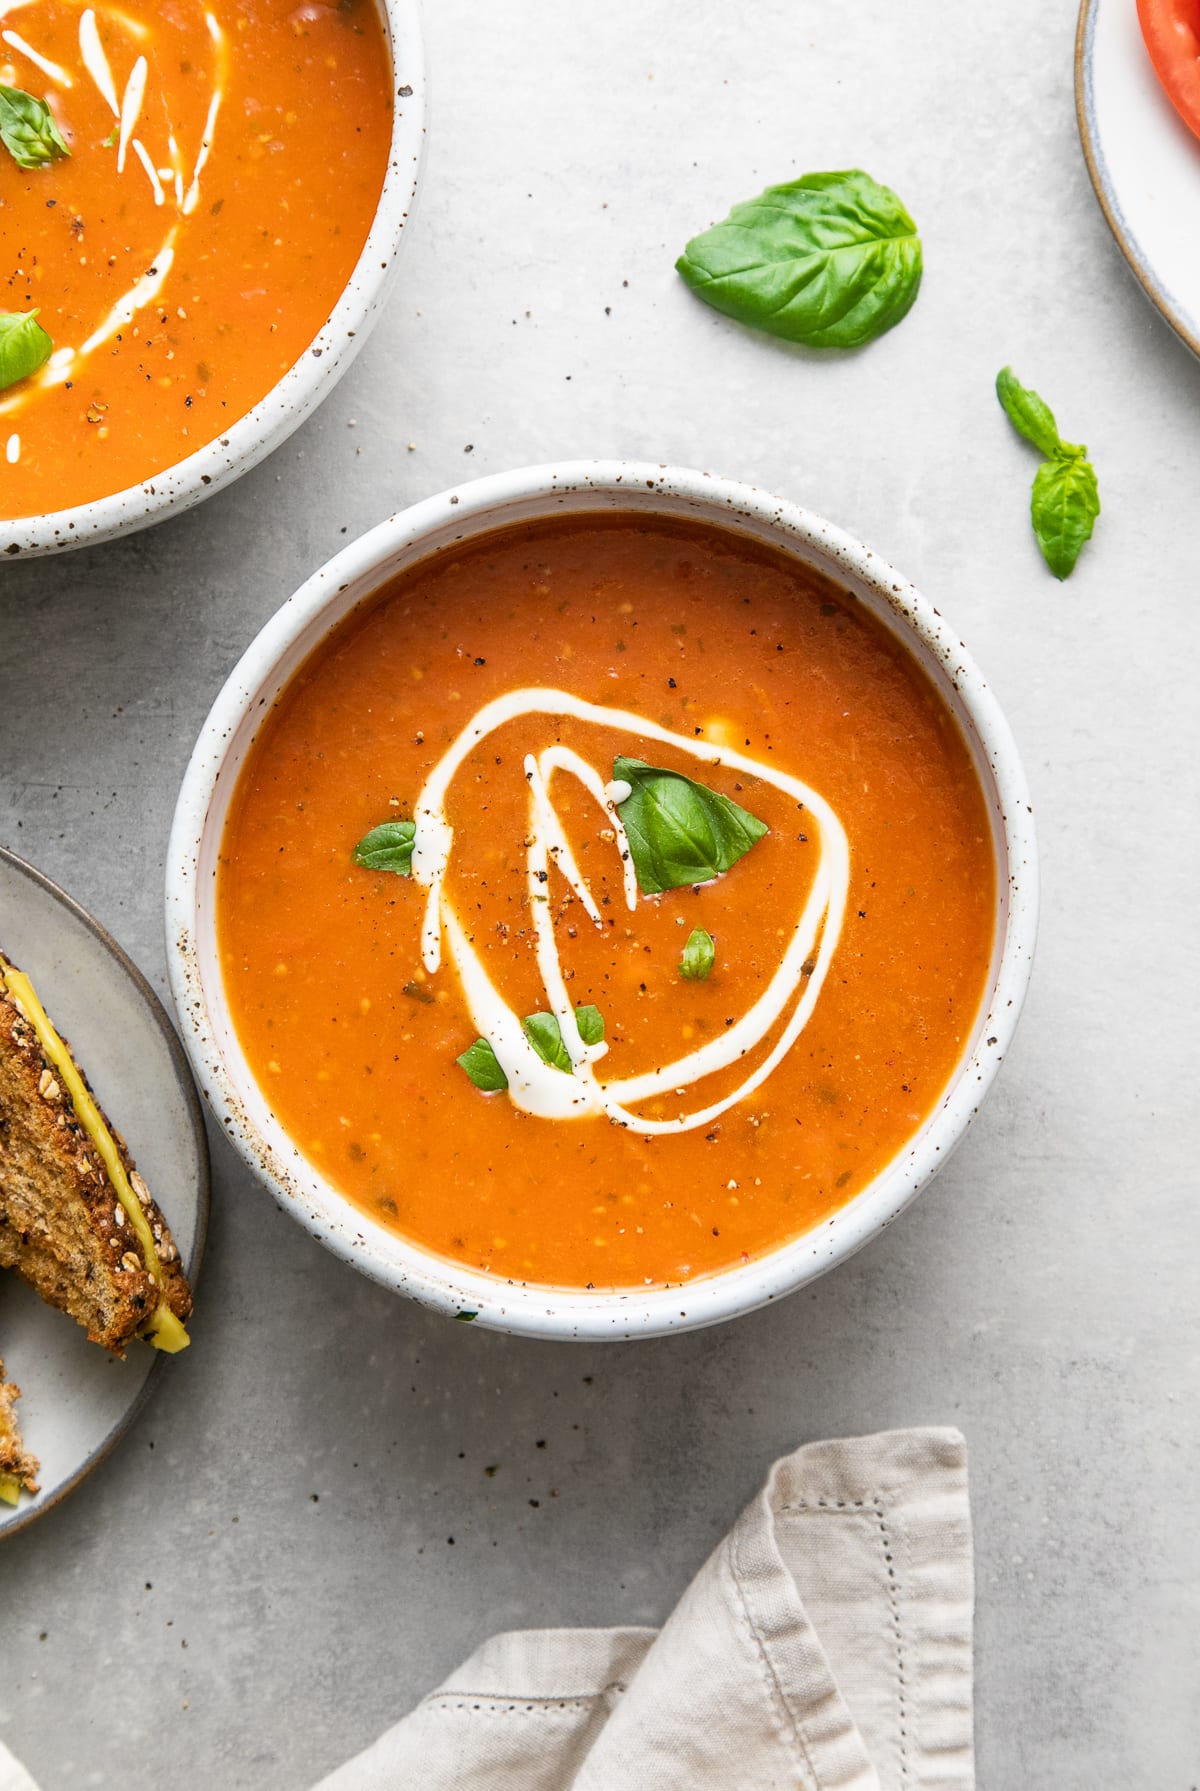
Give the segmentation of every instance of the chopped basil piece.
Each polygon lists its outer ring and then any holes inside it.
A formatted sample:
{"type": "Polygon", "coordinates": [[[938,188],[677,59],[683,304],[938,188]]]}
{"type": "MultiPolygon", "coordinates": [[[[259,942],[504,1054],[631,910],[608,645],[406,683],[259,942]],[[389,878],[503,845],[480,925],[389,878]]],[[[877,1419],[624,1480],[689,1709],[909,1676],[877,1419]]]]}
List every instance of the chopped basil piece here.
{"type": "MultiPolygon", "coordinates": [[[[540,1012],[524,1019],[523,1027],[527,1037],[542,1060],[567,1073],[571,1073],[573,1068],[571,1059],[563,1042],[557,1017],[551,1013],[540,1012]]],[[[591,1045],[601,1042],[604,1036],[604,1023],[598,1009],[592,1005],[575,1009],[576,1026],[584,1043],[591,1045]]]]}
{"type": "Polygon", "coordinates": [[[486,1092],[496,1092],[506,1090],[509,1086],[507,1077],[500,1064],[490,1043],[480,1037],[456,1060],[476,1087],[486,1092]]]}
{"type": "Polygon", "coordinates": [[[46,102],[14,87],[0,86],[0,139],[21,168],[28,170],[42,168],[57,159],[69,157],[70,151],[46,102]]]}
{"type": "MultiPolygon", "coordinates": [[[[571,1074],[574,1066],[563,1042],[558,1019],[551,1013],[539,1012],[525,1018],[523,1028],[530,1043],[543,1061],[566,1074],[571,1074]]],[[[489,1041],[479,1038],[456,1060],[476,1086],[488,1092],[508,1089],[508,1080],[489,1041]]],[[[576,1022],[581,1039],[588,1045],[600,1043],[604,1037],[604,1022],[598,1008],[588,1005],[575,1009],[576,1022]]]]}
{"type": "Polygon", "coordinates": [[[692,931],[685,945],[680,964],[680,974],[688,980],[707,980],[715,964],[715,946],[711,935],[705,929],[697,928],[692,931]]]}
{"type": "Polygon", "coordinates": [[[689,241],[675,268],[702,300],[738,321],[792,341],[816,347],[852,348],[865,344],[893,327],[905,316],[916,298],[922,271],[922,249],[915,223],[895,193],[860,170],[812,173],[768,189],[756,199],[735,206],[725,220],[689,241]]]}
{"type": "Polygon", "coordinates": [[[410,820],[383,822],[366,834],[354,848],[353,857],[355,863],[369,869],[387,871],[406,876],[411,874],[411,864],[416,824],[410,820]]]}
{"type": "Polygon", "coordinates": [[[650,766],[641,761],[619,757],[614,762],[613,780],[630,784],[630,795],[617,805],[627,837],[639,888],[647,894],[709,881],[732,867],[769,830],[767,825],[729,799],[676,772],[650,766]]]}
{"type": "Polygon", "coordinates": [[[524,1019],[523,1028],[527,1038],[540,1058],[549,1065],[569,1074],[572,1070],[572,1061],[563,1042],[557,1017],[550,1013],[539,1012],[524,1019]]]}
{"type": "Polygon", "coordinates": [[[475,1310],[460,1310],[455,1315],[456,1321],[466,1323],[473,1322],[477,1317],[479,1313],[475,1310]]]}
{"type": "Polygon", "coordinates": [[[36,321],[38,314],[36,309],[28,313],[0,313],[0,390],[4,390],[33,374],[46,362],[53,350],[53,339],[36,321]]]}
{"type": "Polygon", "coordinates": [[[1085,446],[1062,441],[1053,413],[1036,392],[1022,386],[1008,366],[996,378],[997,397],[1014,427],[1045,456],[1035,475],[1031,498],[1031,520],[1038,544],[1050,570],[1061,581],[1071,573],[1101,511],[1097,480],[1085,446]]]}

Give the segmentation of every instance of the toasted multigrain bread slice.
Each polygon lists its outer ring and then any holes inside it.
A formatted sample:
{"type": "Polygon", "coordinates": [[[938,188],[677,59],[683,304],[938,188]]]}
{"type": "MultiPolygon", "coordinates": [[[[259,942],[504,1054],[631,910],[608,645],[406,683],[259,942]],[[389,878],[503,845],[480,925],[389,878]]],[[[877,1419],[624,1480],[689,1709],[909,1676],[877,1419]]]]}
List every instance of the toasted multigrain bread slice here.
{"type": "Polygon", "coordinates": [[[37,1459],[24,1449],[15,1410],[16,1401],[20,1398],[20,1388],[5,1381],[4,1363],[0,1358],[0,1497],[11,1503],[22,1488],[31,1493],[38,1492],[37,1475],[40,1467],[37,1459]]]}
{"type": "Polygon", "coordinates": [[[184,1321],[192,1309],[191,1293],[168,1225],[137,1170],[123,1139],[100,1112],[153,1236],[161,1280],[150,1271],[130,1218],[59,1074],[44,1053],[34,1026],[4,982],[3,972],[12,964],[0,952],[0,1267],[15,1269],[43,1299],[83,1324],[90,1339],[121,1356],[129,1339],[150,1330],[161,1305],[184,1321]]]}

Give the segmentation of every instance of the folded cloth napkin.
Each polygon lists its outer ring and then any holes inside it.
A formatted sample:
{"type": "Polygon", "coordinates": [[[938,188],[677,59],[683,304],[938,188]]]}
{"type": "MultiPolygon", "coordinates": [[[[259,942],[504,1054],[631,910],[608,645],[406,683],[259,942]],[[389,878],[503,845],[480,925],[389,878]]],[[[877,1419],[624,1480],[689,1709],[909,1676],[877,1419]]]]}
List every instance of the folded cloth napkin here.
{"type": "Polygon", "coordinates": [[[372,1747],[322,1782],[319,1791],[714,1791],[970,1791],[974,1785],[972,1701],[973,1567],[964,1439],[953,1429],[922,1429],[808,1445],[775,1464],[762,1491],[701,1570],[662,1629],[558,1630],[503,1634],[488,1642],[372,1747]]]}
{"type": "MultiPolygon", "coordinates": [[[[973,1569],[964,1441],[953,1429],[923,1429],[808,1445],[774,1465],[764,1488],[698,1574],[661,1631],[644,1628],[534,1631],[496,1636],[364,1753],[322,1781],[319,1791],[671,1791],[970,1791],[973,1786],[972,1679],[973,1569]]],[[[37,1791],[32,1781],[0,1744],[0,1791],[37,1791]]]]}

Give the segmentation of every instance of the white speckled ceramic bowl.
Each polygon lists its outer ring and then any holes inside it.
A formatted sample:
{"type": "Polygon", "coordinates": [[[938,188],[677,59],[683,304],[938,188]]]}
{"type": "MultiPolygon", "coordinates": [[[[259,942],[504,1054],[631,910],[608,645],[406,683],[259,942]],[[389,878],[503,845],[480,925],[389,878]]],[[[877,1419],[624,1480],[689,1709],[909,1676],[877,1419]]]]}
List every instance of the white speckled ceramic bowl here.
{"type": "Polygon", "coordinates": [[[377,318],[395,267],[402,238],[415,210],[426,132],[426,82],[418,0],[378,0],[391,42],[395,99],[389,162],[372,226],[350,279],[320,333],[272,390],[220,437],[152,478],[102,499],[45,514],[0,522],[0,556],[44,554],[91,544],[144,528],[171,512],[190,508],[247,472],[291,434],[332,389],[353,360],[377,318]]]}
{"type": "Polygon", "coordinates": [[[185,1040],[203,1088],[235,1145],[282,1205],[328,1247],[377,1281],[449,1314],[474,1313],[482,1325],[543,1337],[591,1339],[636,1337],[705,1325],[759,1306],[797,1288],[848,1256],[893,1221],[945,1161],[971,1121],[1009,1046],[1030,973],[1036,923],[1036,871],[1033,821],[1018,755],[1004,716],[955,632],[916,590],[879,557],[835,528],[785,501],[706,474],[645,464],[586,462],[518,471],[465,484],[394,516],[338,554],[283,605],[247,650],[213,706],[184,777],[167,856],[167,934],[172,984],[185,1040]],[[783,549],[847,587],[905,642],[944,695],[971,746],[992,817],[998,888],[995,942],[987,1000],[957,1073],[929,1121],[877,1178],[827,1221],[760,1260],[683,1287],[608,1293],[566,1291],[505,1281],[460,1267],[395,1236],[349,1203],[305,1157],[275,1119],[242,1054],[223,991],[215,928],[214,885],[223,826],[234,785],[262,714],[303,661],[353,608],[399,570],[490,529],[543,517],[615,510],[696,519],[721,525],[783,549]]]}

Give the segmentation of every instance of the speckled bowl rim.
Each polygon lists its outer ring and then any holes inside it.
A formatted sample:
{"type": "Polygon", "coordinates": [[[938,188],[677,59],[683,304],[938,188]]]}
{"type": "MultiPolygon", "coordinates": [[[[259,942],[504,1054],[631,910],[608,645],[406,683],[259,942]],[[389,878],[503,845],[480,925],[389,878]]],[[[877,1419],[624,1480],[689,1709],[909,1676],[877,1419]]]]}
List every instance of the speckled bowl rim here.
{"type": "Polygon", "coordinates": [[[375,1280],[442,1312],[512,1333],[560,1339],[598,1340],[638,1337],[699,1327],[761,1306],[809,1282],[879,1234],[915,1198],[961,1138],[1009,1047],[1029,978],[1036,932],[1037,872],[1032,811],[1016,746],[997,702],[952,627],[890,564],[838,529],[787,501],[706,473],[631,462],[580,462],[514,471],[463,484],[395,515],[341,551],[305,583],[272,617],[246,651],[213,705],[183,779],[168,849],[166,911],[169,974],[184,1039],[202,1088],[235,1147],[284,1208],[331,1250],[375,1280]],[[965,718],[992,813],[998,860],[998,921],[990,997],[958,1071],[924,1129],[878,1178],[826,1221],[764,1258],[685,1286],[595,1293],[502,1281],[444,1260],[384,1230],[326,1183],[272,1118],[234,1037],[216,965],[212,888],[226,804],[258,719],[296,667],[343,617],[397,569],[490,528],[589,509],[630,509],[709,521],[767,538],[854,589],[904,638],[965,718]]]}
{"type": "Polygon", "coordinates": [[[169,515],[187,510],[241,477],[274,450],[314,411],[349,367],[374,325],[394,274],[403,234],[415,211],[426,135],[427,90],[419,0],[378,0],[391,40],[395,92],[392,133],[388,163],[372,226],[354,269],[328,319],[306,349],[270,392],[222,435],[150,479],[106,497],[48,513],[0,522],[0,557],[35,556],[87,546],[142,529],[169,515]]]}
{"type": "MultiPolygon", "coordinates": [[[[202,1107],[184,1049],[159,997],[132,959],[93,915],[47,875],[14,852],[0,844],[0,859],[73,916],[127,977],[166,1044],[171,1070],[186,1110],[195,1145],[198,1166],[197,1209],[192,1247],[183,1267],[194,1292],[204,1255],[211,1205],[211,1166],[202,1107]]],[[[112,1452],[130,1429],[158,1385],[164,1359],[157,1351],[142,1381],[104,1438],[53,1491],[19,1510],[0,1526],[0,1543],[24,1531],[60,1505],[112,1452]]]]}
{"type": "Polygon", "coordinates": [[[1095,32],[1100,0],[1081,0],[1076,33],[1074,69],[1074,84],[1077,125],[1086,167],[1100,208],[1114,238],[1145,295],[1193,353],[1200,357],[1200,332],[1194,318],[1180,299],[1163,283],[1125,215],[1105,157],[1096,114],[1093,67],[1095,32]]]}

